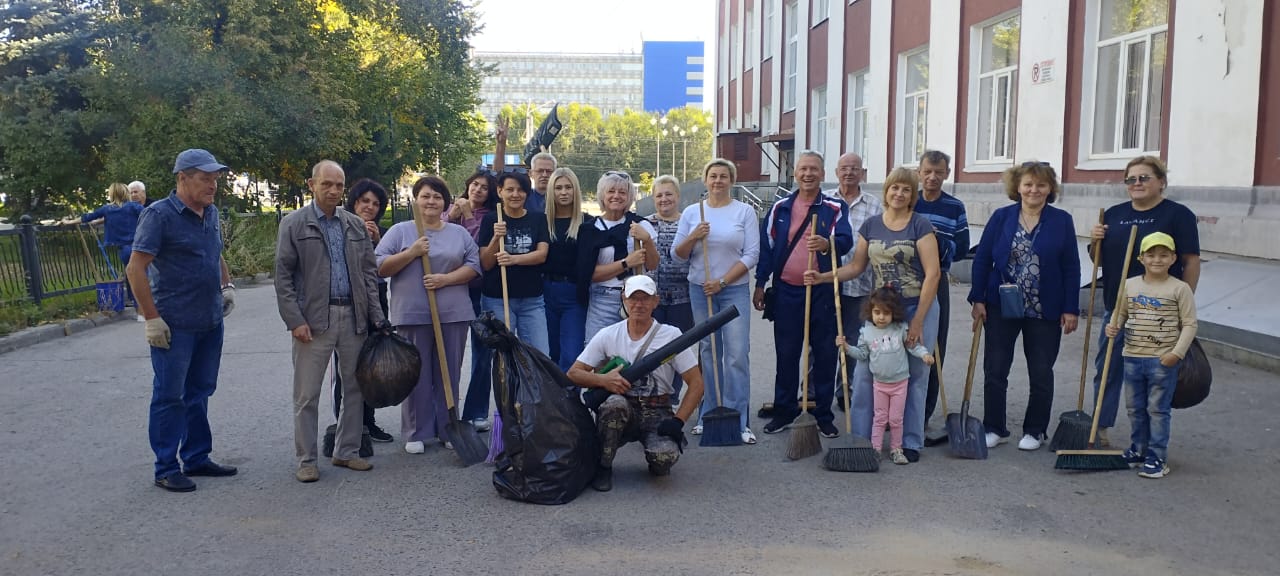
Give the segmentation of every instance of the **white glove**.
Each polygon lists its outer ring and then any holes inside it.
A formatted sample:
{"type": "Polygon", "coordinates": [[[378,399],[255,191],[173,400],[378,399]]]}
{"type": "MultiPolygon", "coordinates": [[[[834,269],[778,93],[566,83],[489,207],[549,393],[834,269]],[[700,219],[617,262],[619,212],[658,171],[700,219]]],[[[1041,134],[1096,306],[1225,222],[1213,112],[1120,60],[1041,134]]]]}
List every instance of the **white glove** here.
{"type": "Polygon", "coordinates": [[[221,288],[221,293],[223,301],[223,308],[222,315],[224,318],[231,313],[235,306],[235,293],[236,293],[234,285],[229,284],[221,288]]]}
{"type": "Polygon", "coordinates": [[[161,317],[157,316],[158,317],[146,320],[145,325],[145,336],[149,345],[157,348],[168,349],[170,346],[170,339],[171,335],[170,330],[166,322],[161,317]]]}

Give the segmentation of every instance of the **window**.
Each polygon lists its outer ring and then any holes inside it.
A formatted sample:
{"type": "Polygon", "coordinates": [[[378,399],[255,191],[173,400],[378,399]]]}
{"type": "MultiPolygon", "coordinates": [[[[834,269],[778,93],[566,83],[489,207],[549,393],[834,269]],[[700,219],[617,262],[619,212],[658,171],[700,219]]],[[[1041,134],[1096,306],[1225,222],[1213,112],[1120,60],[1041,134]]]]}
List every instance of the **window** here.
{"type": "Polygon", "coordinates": [[[785,54],[783,73],[785,77],[783,88],[783,111],[793,110],[796,106],[796,95],[799,27],[798,14],[798,3],[794,0],[786,4],[784,15],[787,31],[786,30],[787,43],[785,54]]]}
{"type": "Polygon", "coordinates": [[[928,77],[929,73],[928,50],[924,48],[909,54],[904,54],[899,57],[900,66],[897,72],[900,96],[900,106],[897,114],[898,138],[898,165],[916,165],[920,156],[925,150],[927,123],[928,97],[928,77]]]}
{"type": "Polygon", "coordinates": [[[828,19],[830,10],[830,0],[813,0],[811,6],[811,26],[815,26],[820,23],[828,19]]]}
{"type": "Polygon", "coordinates": [[[848,124],[847,131],[848,137],[847,150],[862,157],[866,164],[870,163],[869,155],[870,151],[870,117],[869,113],[870,91],[868,71],[862,71],[850,75],[848,88],[850,113],[848,117],[848,124]]]}
{"type": "Polygon", "coordinates": [[[729,62],[731,78],[737,80],[741,67],[739,63],[738,26],[735,24],[730,26],[729,37],[729,62]]]}
{"type": "Polygon", "coordinates": [[[776,125],[773,118],[772,111],[772,107],[769,105],[762,105],[761,110],[762,134],[772,134],[776,132],[776,125]]]}
{"type": "Polygon", "coordinates": [[[744,43],[745,55],[745,69],[753,69],[759,61],[757,53],[758,43],[756,39],[757,23],[755,20],[754,10],[748,9],[745,13],[744,43]]]}
{"type": "Polygon", "coordinates": [[[775,9],[777,0],[764,0],[764,20],[762,28],[762,59],[768,59],[774,56],[775,9]]]}
{"type": "Polygon", "coordinates": [[[811,148],[825,156],[826,152],[827,128],[827,90],[825,85],[812,91],[810,115],[812,119],[811,128],[812,132],[809,139],[811,148]]]}
{"type": "Polygon", "coordinates": [[[975,77],[970,81],[970,97],[975,103],[976,120],[969,128],[973,160],[978,163],[987,162],[1009,163],[1014,156],[1014,146],[1016,118],[1018,56],[1020,40],[1020,16],[1014,15],[988,25],[975,27],[972,36],[974,42],[973,53],[978,60],[972,68],[975,77]]]}
{"type": "Polygon", "coordinates": [[[1168,0],[1102,0],[1099,7],[1096,34],[1096,58],[1094,62],[1094,91],[1090,156],[1125,157],[1144,152],[1157,152],[1159,145],[1162,123],[1162,103],[1167,55],[1168,13],[1168,0]]]}

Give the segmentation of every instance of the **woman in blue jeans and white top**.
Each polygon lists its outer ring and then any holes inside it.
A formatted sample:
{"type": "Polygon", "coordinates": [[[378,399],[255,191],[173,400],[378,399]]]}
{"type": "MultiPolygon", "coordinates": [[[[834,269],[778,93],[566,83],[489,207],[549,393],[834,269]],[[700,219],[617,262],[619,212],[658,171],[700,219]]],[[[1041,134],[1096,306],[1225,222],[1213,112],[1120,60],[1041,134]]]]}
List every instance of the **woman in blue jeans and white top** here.
{"type": "Polygon", "coordinates": [[[588,338],[608,326],[621,321],[622,291],[624,279],[634,273],[642,274],[658,268],[659,256],[655,243],[656,231],[649,222],[630,211],[634,198],[634,184],[626,172],[609,171],[600,178],[596,187],[598,200],[602,213],[595,221],[590,233],[579,242],[583,248],[579,256],[580,281],[585,281],[588,275],[590,280],[585,334],[588,338]]]}
{"type": "MultiPolygon", "coordinates": [[[[701,362],[704,374],[712,373],[711,366],[719,367],[722,404],[741,413],[741,438],[745,444],[756,444],[756,437],[749,427],[750,376],[749,359],[749,320],[752,307],[749,272],[759,262],[760,254],[759,220],[753,207],[730,197],[730,191],[736,179],[736,166],[731,162],[717,157],[704,166],[704,180],[708,193],[703,206],[693,205],[686,208],[681,217],[671,253],[679,260],[688,262],[688,291],[695,321],[702,321],[723,309],[736,305],[741,315],[715,332],[717,357],[712,357],[709,337],[701,342],[701,362]],[[712,310],[707,309],[707,296],[711,296],[712,310]],[[705,256],[710,270],[704,265],[704,238],[706,242],[705,256]]],[[[700,415],[717,407],[717,395],[710,382],[701,405],[700,415]]],[[[691,433],[701,434],[702,424],[700,420],[691,433]]]]}
{"type": "MultiPolygon", "coordinates": [[[[859,276],[869,265],[873,275],[873,290],[892,285],[901,292],[910,318],[906,346],[922,343],[930,351],[936,345],[938,325],[937,287],[941,274],[938,245],[933,226],[926,217],[913,212],[918,192],[918,178],[914,170],[899,166],[884,179],[883,213],[864,221],[852,260],[837,270],[838,279],[843,282],[859,276]]],[[[903,427],[903,451],[909,462],[917,462],[923,445],[925,403],[930,369],[922,360],[911,356],[909,360],[910,375],[903,427]]],[[[869,363],[859,362],[855,368],[850,409],[854,434],[869,439],[873,414],[873,390],[869,363]]],[[[831,274],[808,271],[805,283],[830,285],[831,274]]]]}
{"type": "MultiPolygon", "coordinates": [[[[653,312],[653,318],[658,322],[676,327],[683,332],[692,328],[695,323],[692,311],[687,278],[689,267],[688,261],[677,260],[671,252],[677,232],[681,215],[679,208],[680,200],[680,183],[673,175],[663,175],[655,179],[652,188],[652,195],[656,212],[647,219],[657,232],[655,243],[659,252],[660,262],[656,273],[651,274],[657,286],[659,303],[653,312]]],[[[672,405],[678,407],[682,381],[680,375],[676,374],[673,381],[672,405]]]]}
{"type": "Polygon", "coordinates": [[[1004,171],[1005,194],[1017,203],[997,209],[988,220],[973,259],[972,286],[967,300],[972,304],[973,327],[984,326],[986,338],[984,353],[984,425],[989,449],[1007,441],[1010,434],[1006,424],[1006,396],[1016,340],[1021,333],[1030,387],[1019,450],[1037,450],[1045,440],[1051,416],[1054,385],[1054,367],[1063,335],[1072,333],[1078,324],[1080,267],[1074,221],[1068,212],[1049,205],[1057,199],[1060,188],[1055,170],[1046,163],[1028,162],[1004,171]]]}
{"type": "Polygon", "coordinates": [[[501,269],[506,269],[507,296],[510,310],[509,329],[522,340],[545,354],[550,352],[543,295],[543,279],[541,271],[549,250],[549,236],[546,219],[543,213],[525,210],[525,201],[532,192],[528,176],[518,173],[501,173],[498,178],[500,204],[498,208],[504,216],[504,222],[497,222],[497,211],[486,216],[481,225],[479,235],[480,259],[484,272],[482,295],[482,310],[494,313],[497,318],[505,320],[501,269]]]}
{"type": "Polygon", "coordinates": [[[547,221],[551,236],[548,256],[543,268],[544,294],[551,357],[563,371],[567,371],[582,351],[586,340],[585,332],[586,302],[579,301],[575,272],[580,232],[584,226],[594,226],[594,217],[582,212],[581,193],[578,176],[566,166],[554,170],[549,180],[547,221]]]}

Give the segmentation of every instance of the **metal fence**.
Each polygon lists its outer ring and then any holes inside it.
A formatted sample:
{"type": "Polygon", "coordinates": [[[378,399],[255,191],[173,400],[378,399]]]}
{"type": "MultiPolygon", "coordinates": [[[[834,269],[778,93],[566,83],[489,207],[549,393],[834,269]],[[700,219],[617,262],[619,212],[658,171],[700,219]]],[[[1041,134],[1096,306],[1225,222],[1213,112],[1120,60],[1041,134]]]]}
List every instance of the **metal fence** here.
{"type": "Polygon", "coordinates": [[[101,245],[98,241],[102,236],[100,228],[72,225],[59,225],[47,226],[35,224],[29,216],[23,216],[19,225],[10,230],[0,230],[0,305],[10,305],[26,301],[38,304],[44,299],[64,295],[95,290],[97,282],[124,279],[124,270],[120,262],[118,248],[101,245]]]}

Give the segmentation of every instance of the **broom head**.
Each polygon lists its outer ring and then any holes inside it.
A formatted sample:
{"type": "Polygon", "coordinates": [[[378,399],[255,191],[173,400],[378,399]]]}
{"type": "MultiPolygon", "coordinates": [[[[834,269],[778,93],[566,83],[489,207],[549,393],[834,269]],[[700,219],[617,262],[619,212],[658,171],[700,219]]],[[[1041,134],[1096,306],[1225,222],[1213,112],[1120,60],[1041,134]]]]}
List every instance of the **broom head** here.
{"type": "Polygon", "coordinates": [[[721,406],[710,410],[702,416],[703,432],[698,445],[705,447],[737,446],[742,444],[741,423],[741,414],[736,410],[721,406]]]}
{"type": "Polygon", "coordinates": [[[791,424],[787,454],[787,458],[791,460],[797,460],[819,454],[822,450],[816,420],[813,415],[803,411],[791,424]]]}
{"type": "Polygon", "coordinates": [[[1058,451],[1055,469],[1066,470],[1098,471],[1121,470],[1129,470],[1130,466],[1123,456],[1123,451],[1115,450],[1087,450],[1064,450],[1058,451]]]}
{"type": "Polygon", "coordinates": [[[825,454],[823,465],[827,470],[842,472],[877,472],[879,468],[879,460],[876,449],[872,448],[869,440],[858,436],[846,435],[844,439],[837,441],[842,445],[830,447],[825,454]]]}
{"type": "Polygon", "coordinates": [[[1087,448],[1092,424],[1092,416],[1080,410],[1075,410],[1062,413],[1057,427],[1053,434],[1050,446],[1051,450],[1057,452],[1065,450],[1082,450],[1087,448]]]}

